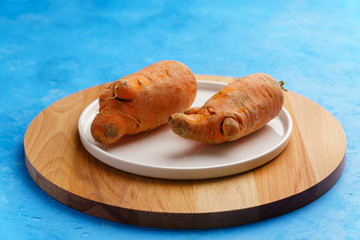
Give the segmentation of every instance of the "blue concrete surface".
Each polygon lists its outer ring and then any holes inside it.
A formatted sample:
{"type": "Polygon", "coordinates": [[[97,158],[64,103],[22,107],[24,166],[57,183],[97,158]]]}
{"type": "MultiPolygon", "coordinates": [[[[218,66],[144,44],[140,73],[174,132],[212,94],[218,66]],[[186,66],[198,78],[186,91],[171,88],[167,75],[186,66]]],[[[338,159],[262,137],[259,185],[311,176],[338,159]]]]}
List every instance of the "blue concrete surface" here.
{"type": "Polygon", "coordinates": [[[360,2],[355,0],[345,1],[311,1],[307,0],[251,1],[164,1],[36,1],[0,0],[0,225],[1,239],[202,239],[360,239],[360,109],[360,2]],[[235,76],[242,76],[256,72],[264,72],[286,82],[286,87],[315,101],[331,112],[341,123],[347,135],[347,156],[344,172],[335,186],[318,200],[289,214],[256,223],[234,227],[204,230],[172,230],[145,228],[111,222],[87,215],[72,209],[58,202],[41,190],[30,178],[24,165],[23,138],[30,121],[47,106],[65,96],[88,87],[115,80],[154,62],[165,59],[174,59],[186,64],[196,73],[235,76]]]}

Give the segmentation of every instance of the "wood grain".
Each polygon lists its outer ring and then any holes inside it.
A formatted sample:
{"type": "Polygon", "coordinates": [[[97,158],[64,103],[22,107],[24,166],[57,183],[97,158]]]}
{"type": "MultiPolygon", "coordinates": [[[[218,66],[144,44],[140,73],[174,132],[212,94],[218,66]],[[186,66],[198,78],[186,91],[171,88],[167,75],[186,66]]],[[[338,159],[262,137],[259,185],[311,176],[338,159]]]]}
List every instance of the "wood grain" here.
{"type": "MultiPolygon", "coordinates": [[[[346,139],[344,131],[334,116],[313,101],[291,91],[285,93],[285,106],[293,120],[293,130],[289,144],[285,150],[276,158],[262,167],[244,173],[226,177],[206,180],[182,181],[161,180],[134,175],[109,167],[93,157],[85,150],[80,141],[77,126],[80,114],[87,105],[97,98],[107,84],[103,84],[75,93],[56,102],[41,112],[30,124],[25,134],[24,143],[26,165],[31,177],[44,191],[59,201],[73,208],[88,214],[114,221],[143,226],[173,228],[209,228],[244,224],[280,215],[299,208],[317,199],[333,186],[342,173],[345,161],[346,139]]],[[[197,79],[227,82],[234,81],[232,77],[197,75],[197,79]]]]}

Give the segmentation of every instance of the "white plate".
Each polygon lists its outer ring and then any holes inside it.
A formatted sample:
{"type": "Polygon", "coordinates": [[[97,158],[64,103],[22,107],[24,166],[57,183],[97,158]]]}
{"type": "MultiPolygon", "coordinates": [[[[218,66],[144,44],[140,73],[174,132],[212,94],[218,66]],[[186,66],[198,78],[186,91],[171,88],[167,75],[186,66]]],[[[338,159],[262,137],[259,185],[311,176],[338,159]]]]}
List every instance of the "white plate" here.
{"type": "MultiPolygon", "coordinates": [[[[113,167],[131,173],[149,177],[169,179],[202,179],[226,176],[250,170],[260,166],[270,161],[282,152],[285,148],[289,141],[292,128],[292,119],[284,107],[279,115],[271,121],[263,128],[251,134],[236,141],[217,145],[204,144],[182,138],[174,134],[169,127],[165,125],[152,131],[124,137],[117,143],[109,145],[104,145],[96,143],[92,137],[90,131],[90,125],[98,109],[98,101],[96,100],[89,105],[81,114],[78,125],[80,137],[82,143],[89,153],[102,162],[113,167]]],[[[207,81],[198,81],[198,92],[195,100],[193,106],[202,106],[208,98],[223,88],[226,84],[207,81]]]]}

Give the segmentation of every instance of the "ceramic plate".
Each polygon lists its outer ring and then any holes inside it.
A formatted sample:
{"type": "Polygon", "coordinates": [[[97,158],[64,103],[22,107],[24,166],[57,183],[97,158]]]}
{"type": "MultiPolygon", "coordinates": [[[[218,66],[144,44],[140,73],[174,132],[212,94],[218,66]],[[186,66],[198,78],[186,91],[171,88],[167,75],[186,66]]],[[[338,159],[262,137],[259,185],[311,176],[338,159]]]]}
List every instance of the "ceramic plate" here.
{"type": "MultiPolygon", "coordinates": [[[[211,145],[184,139],[174,134],[169,127],[165,125],[147,133],[142,133],[123,137],[117,144],[103,145],[95,142],[90,133],[90,125],[98,109],[98,101],[96,100],[89,105],[81,114],[78,125],[81,142],[89,153],[102,162],[110,166],[126,172],[149,177],[168,179],[181,179],[185,180],[202,179],[221,177],[235,174],[250,170],[260,166],[272,160],[284,150],[289,141],[292,128],[292,119],[284,107],[278,116],[268,123],[265,127],[245,137],[233,142],[216,145],[211,145]]],[[[223,88],[227,84],[207,81],[198,81],[198,94],[192,106],[201,106],[214,94],[223,88]]]]}

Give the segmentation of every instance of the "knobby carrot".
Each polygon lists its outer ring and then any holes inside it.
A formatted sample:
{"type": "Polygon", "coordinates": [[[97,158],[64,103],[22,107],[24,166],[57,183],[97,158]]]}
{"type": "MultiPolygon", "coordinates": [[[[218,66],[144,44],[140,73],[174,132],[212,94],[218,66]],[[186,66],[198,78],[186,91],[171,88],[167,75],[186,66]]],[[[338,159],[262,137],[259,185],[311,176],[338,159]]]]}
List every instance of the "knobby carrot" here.
{"type": "Polygon", "coordinates": [[[284,97],[282,91],[283,82],[279,83],[269,75],[261,73],[256,73],[236,80],[230,83],[223,89],[210,98],[201,108],[193,108],[185,113],[176,113],[170,116],[168,123],[173,132],[185,138],[207,143],[216,144],[236,140],[253,132],[261,128],[278,115],[283,105],[284,97]]]}
{"type": "Polygon", "coordinates": [[[176,112],[183,112],[189,109],[196,97],[197,87],[195,76],[188,67],[181,63],[176,61],[166,60],[148,66],[135,73],[124,77],[114,82],[99,98],[99,111],[92,123],[91,128],[91,133],[93,137],[97,142],[107,144],[116,143],[122,136],[151,130],[161,125],[166,124],[170,115],[176,112]]]}

